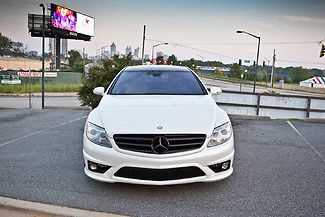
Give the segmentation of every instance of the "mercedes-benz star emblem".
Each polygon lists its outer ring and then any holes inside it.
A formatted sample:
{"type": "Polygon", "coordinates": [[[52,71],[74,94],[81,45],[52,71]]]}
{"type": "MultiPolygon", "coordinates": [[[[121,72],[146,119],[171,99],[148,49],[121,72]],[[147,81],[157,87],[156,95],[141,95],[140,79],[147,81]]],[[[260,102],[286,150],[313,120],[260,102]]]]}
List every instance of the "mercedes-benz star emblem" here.
{"type": "Polygon", "coordinates": [[[159,136],[155,137],[152,141],[151,147],[154,153],[161,154],[167,152],[167,151],[169,147],[169,142],[167,138],[163,136],[159,136]]]}

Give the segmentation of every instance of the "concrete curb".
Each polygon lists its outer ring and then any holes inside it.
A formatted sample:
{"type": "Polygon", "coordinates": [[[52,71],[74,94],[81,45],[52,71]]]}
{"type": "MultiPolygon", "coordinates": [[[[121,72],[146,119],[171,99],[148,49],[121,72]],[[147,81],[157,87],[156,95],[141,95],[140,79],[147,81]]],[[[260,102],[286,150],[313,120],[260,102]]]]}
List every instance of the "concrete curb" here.
{"type": "Polygon", "coordinates": [[[70,110],[83,110],[90,111],[91,109],[91,107],[87,106],[70,107],[65,107],[49,106],[45,106],[45,109],[55,109],[70,110]]]}
{"type": "Polygon", "coordinates": [[[236,119],[245,120],[273,120],[268,116],[264,116],[248,115],[241,115],[229,114],[229,118],[232,120],[238,120],[236,119]]]}
{"type": "Polygon", "coordinates": [[[229,118],[232,120],[262,120],[279,121],[291,121],[295,122],[296,121],[298,122],[313,123],[325,124],[325,119],[308,118],[300,119],[281,118],[277,119],[272,119],[268,116],[264,116],[246,115],[239,115],[229,114],[229,118]]]}
{"type": "Polygon", "coordinates": [[[302,119],[300,120],[308,123],[316,123],[325,124],[325,119],[321,119],[311,118],[304,118],[306,119],[302,119]]]}
{"type": "Polygon", "coordinates": [[[12,210],[21,215],[17,216],[25,216],[26,213],[31,214],[31,216],[41,216],[45,215],[50,216],[57,216],[66,217],[70,216],[79,217],[121,217],[124,215],[119,215],[117,214],[100,212],[73,208],[62,206],[52,205],[35,202],[26,201],[22,200],[9,198],[0,196],[0,213],[2,213],[6,210],[12,210]]]}

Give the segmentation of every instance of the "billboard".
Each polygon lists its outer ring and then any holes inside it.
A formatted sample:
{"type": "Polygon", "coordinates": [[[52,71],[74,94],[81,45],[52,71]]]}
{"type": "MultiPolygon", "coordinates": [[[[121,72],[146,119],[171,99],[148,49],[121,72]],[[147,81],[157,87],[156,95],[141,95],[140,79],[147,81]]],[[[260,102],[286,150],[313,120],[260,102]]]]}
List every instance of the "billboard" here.
{"type": "Polygon", "coordinates": [[[52,4],[51,5],[51,24],[52,28],[53,28],[69,32],[72,32],[84,35],[90,36],[94,36],[94,18],[91,17],[69,9],[58,5],[52,4]]]}

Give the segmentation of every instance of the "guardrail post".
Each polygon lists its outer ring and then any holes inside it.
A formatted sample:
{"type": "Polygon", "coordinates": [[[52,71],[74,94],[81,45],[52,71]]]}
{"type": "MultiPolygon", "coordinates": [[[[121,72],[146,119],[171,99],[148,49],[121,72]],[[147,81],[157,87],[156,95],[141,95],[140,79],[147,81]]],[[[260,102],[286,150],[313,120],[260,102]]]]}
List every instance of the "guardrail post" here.
{"type": "Polygon", "coordinates": [[[309,118],[310,117],[310,113],[311,101],[311,97],[308,97],[307,100],[307,110],[306,117],[309,118]]]}
{"type": "Polygon", "coordinates": [[[259,116],[260,102],[260,98],[261,96],[259,92],[257,95],[257,102],[256,111],[256,115],[259,116]]]}

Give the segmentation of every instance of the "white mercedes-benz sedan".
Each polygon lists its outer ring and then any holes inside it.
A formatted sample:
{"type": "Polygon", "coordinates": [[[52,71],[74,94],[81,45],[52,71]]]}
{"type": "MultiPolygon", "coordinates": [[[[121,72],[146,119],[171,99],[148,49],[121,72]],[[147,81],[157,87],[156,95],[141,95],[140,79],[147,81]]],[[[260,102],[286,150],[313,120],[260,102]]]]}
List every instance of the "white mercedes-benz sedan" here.
{"type": "Polygon", "coordinates": [[[83,153],[85,165],[84,172],[91,178],[105,182],[121,182],[138,184],[159,185],[181,184],[195,182],[209,182],[223,179],[231,175],[233,171],[234,141],[232,126],[228,116],[225,111],[218,107],[212,96],[221,93],[221,89],[216,87],[206,88],[196,74],[186,67],[149,65],[151,66],[137,66],[127,67],[118,74],[105,92],[104,87],[98,87],[94,89],[94,93],[102,96],[99,106],[91,111],[86,121],[83,139],[83,153]]]}

